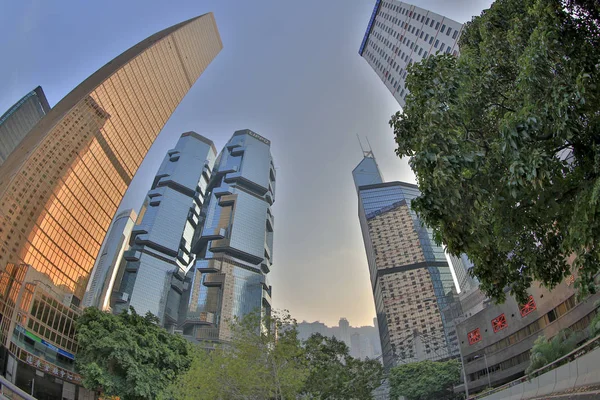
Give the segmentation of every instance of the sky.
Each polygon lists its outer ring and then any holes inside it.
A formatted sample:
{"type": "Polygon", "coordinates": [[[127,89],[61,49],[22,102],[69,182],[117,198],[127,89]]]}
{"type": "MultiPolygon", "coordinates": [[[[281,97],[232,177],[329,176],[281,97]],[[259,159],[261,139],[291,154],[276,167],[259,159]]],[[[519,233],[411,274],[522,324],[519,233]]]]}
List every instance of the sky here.
{"type": "MultiPolygon", "coordinates": [[[[350,171],[363,159],[357,136],[368,138],[385,180],[415,181],[406,159],[397,158],[389,119],[400,107],[371,68],[357,53],[376,0],[238,0],[172,0],[168,1],[130,0],[80,1],[4,0],[0,17],[0,45],[4,55],[0,64],[0,115],[34,87],[41,85],[52,106],[97,69],[128,48],[159,30],[195,16],[213,11],[224,47],[193,87],[169,120],[147,155],[119,208],[139,208],[166,151],[173,147],[181,133],[192,130],[212,139],[219,151],[236,130],[248,128],[271,140],[271,149],[277,171],[277,193],[273,210],[275,217],[274,263],[268,278],[273,287],[274,308],[288,310],[297,320],[320,321],[332,326],[342,317],[347,318],[352,326],[372,325],[375,311],[358,217],[358,202],[350,171]]],[[[491,4],[492,0],[415,0],[413,4],[465,23],[491,4]]]]}

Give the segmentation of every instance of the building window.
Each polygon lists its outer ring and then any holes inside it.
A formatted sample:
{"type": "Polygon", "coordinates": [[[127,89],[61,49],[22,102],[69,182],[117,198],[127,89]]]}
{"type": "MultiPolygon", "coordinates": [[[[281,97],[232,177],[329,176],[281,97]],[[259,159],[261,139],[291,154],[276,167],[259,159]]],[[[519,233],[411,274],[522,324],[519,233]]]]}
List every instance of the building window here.
{"type": "Polygon", "coordinates": [[[439,44],[439,39],[436,39],[436,41],[434,47],[437,48],[439,44]]]}
{"type": "Polygon", "coordinates": [[[448,36],[449,36],[452,30],[449,26],[448,29],[446,33],[448,36]]]}
{"type": "Polygon", "coordinates": [[[492,320],[492,326],[495,333],[499,332],[500,330],[504,329],[508,326],[505,315],[504,313],[497,317],[492,320]]]}
{"type": "Polygon", "coordinates": [[[442,24],[441,33],[444,33],[446,27],[445,23],[443,26],[442,24]]]}
{"type": "Polygon", "coordinates": [[[480,329],[478,328],[472,331],[467,334],[469,345],[472,345],[476,343],[481,341],[481,338],[480,329]]]}
{"type": "Polygon", "coordinates": [[[525,304],[520,307],[520,312],[522,317],[524,317],[536,310],[536,305],[533,296],[529,296],[529,301],[525,304]]]}
{"type": "Polygon", "coordinates": [[[453,39],[457,39],[456,38],[458,34],[458,31],[455,31],[453,35],[453,39]]]}
{"type": "Polygon", "coordinates": [[[435,29],[438,30],[440,26],[440,22],[437,22],[436,25],[435,29]]]}
{"type": "Polygon", "coordinates": [[[557,316],[554,308],[547,313],[549,323],[551,323],[557,319],[557,316]]]}

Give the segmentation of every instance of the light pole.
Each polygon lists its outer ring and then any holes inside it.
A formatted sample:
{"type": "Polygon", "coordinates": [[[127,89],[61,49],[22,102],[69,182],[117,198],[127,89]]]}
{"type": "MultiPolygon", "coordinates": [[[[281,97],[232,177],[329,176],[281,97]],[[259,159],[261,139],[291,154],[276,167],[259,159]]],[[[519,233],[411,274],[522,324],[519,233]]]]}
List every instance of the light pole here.
{"type": "MultiPolygon", "coordinates": [[[[491,388],[490,372],[489,371],[486,354],[484,353],[483,355],[486,369],[488,381],[488,388],[491,388]]],[[[482,357],[478,355],[473,358],[474,359],[476,359],[482,357]]]]}
{"type": "Polygon", "coordinates": [[[459,353],[461,361],[461,365],[462,369],[464,383],[465,389],[466,399],[468,399],[469,398],[468,383],[465,369],[464,360],[462,354],[462,350],[459,343],[459,353]]]}

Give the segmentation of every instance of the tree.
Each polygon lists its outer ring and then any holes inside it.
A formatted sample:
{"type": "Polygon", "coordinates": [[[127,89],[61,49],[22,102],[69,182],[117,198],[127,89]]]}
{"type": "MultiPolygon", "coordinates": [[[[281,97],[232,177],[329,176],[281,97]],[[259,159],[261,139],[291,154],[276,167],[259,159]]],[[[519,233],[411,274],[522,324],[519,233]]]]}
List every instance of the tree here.
{"type": "Polygon", "coordinates": [[[363,361],[349,356],[349,350],[345,343],[334,338],[325,337],[317,333],[308,338],[304,343],[309,369],[309,374],[302,392],[306,397],[316,399],[355,399],[359,400],[372,398],[371,392],[382,384],[383,368],[377,360],[369,360],[363,361]]]}
{"type": "Polygon", "coordinates": [[[569,329],[561,331],[549,341],[544,335],[540,335],[535,341],[530,353],[530,364],[526,370],[526,374],[529,374],[538,369],[560,358],[574,350],[581,338],[579,334],[571,332],[569,329]]]}
{"type": "Polygon", "coordinates": [[[390,393],[392,399],[397,399],[401,396],[405,397],[409,400],[433,400],[452,399],[457,398],[453,392],[453,387],[460,382],[461,368],[459,361],[453,360],[442,362],[438,362],[426,360],[418,362],[400,365],[391,369],[390,374],[390,393]]]}
{"type": "Polygon", "coordinates": [[[266,318],[261,322],[260,313],[251,313],[240,319],[233,321],[231,325],[232,338],[229,343],[217,346],[211,351],[198,347],[191,367],[169,390],[165,397],[185,400],[200,399],[295,399],[303,386],[307,373],[301,345],[299,340],[295,322],[287,313],[266,318]]]}
{"type": "Polygon", "coordinates": [[[588,330],[589,330],[589,339],[592,339],[599,335],[600,335],[600,301],[597,301],[594,305],[596,309],[596,313],[594,317],[590,323],[588,330]]]}
{"type": "Polygon", "coordinates": [[[106,313],[90,306],[78,319],[76,326],[78,345],[76,368],[83,377],[83,384],[86,388],[101,392],[105,397],[117,396],[124,400],[153,399],[177,377],[189,367],[191,361],[190,346],[183,337],[169,333],[158,324],[158,318],[148,312],[145,316],[138,315],[133,308],[118,315],[106,313]]]}
{"type": "Polygon", "coordinates": [[[410,68],[406,84],[410,92],[405,108],[391,118],[400,157],[411,157],[410,164],[416,175],[421,194],[411,205],[426,224],[432,227],[436,241],[445,243],[452,254],[466,253],[475,265],[473,274],[478,277],[484,293],[500,302],[505,300],[507,286],[522,304],[527,301],[527,290],[535,279],[551,289],[575,269],[581,295],[596,291],[592,280],[600,267],[600,91],[598,84],[600,76],[600,4],[595,0],[497,0],[492,6],[465,26],[460,41],[460,56],[441,55],[428,58],[410,68]],[[567,259],[575,255],[572,266],[567,259]]]}

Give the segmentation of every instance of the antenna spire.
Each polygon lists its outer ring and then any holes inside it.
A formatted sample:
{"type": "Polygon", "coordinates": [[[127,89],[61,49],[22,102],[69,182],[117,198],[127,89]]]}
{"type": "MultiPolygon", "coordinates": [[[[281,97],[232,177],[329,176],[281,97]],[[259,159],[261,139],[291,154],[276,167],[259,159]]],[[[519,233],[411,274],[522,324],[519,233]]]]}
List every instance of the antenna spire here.
{"type": "Polygon", "coordinates": [[[359,141],[359,146],[360,146],[363,153],[363,155],[365,151],[363,147],[359,136],[357,132],[356,136],[357,134],[358,143],[359,141]]]}
{"type": "Polygon", "coordinates": [[[372,158],[374,159],[375,157],[373,153],[372,148],[368,139],[368,137],[366,137],[366,139],[368,146],[369,146],[367,150],[362,146],[362,143],[358,134],[357,133],[357,138],[359,142],[359,144],[363,153],[363,157],[366,158],[372,158]]]}

